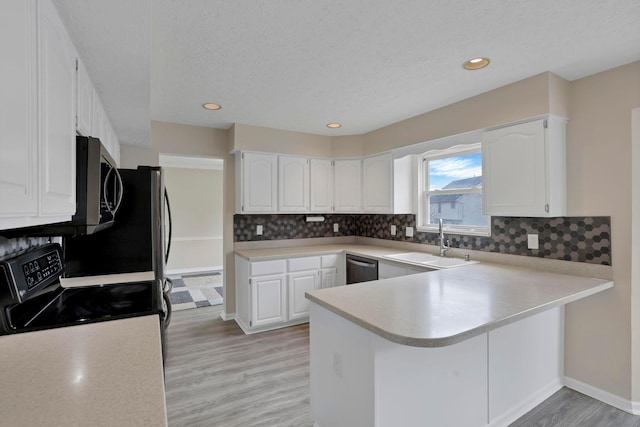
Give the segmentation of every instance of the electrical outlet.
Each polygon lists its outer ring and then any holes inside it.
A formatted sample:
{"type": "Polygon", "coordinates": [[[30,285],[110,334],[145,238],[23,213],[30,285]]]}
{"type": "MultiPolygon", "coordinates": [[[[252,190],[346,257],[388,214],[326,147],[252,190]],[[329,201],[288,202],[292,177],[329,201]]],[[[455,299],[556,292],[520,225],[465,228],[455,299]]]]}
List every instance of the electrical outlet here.
{"type": "Polygon", "coordinates": [[[538,234],[527,234],[528,249],[535,249],[535,250],[539,249],[539,241],[538,234]]]}
{"type": "Polygon", "coordinates": [[[256,228],[256,235],[263,235],[263,225],[257,225],[256,228]]]}
{"type": "Polygon", "coordinates": [[[333,231],[335,232],[339,232],[339,225],[338,223],[334,223],[333,226],[333,231]]]}
{"type": "Polygon", "coordinates": [[[397,229],[396,225],[391,225],[391,235],[395,236],[397,233],[397,229]]]}
{"type": "Polygon", "coordinates": [[[414,231],[413,227],[406,227],[406,229],[405,233],[406,237],[413,237],[414,235],[414,231]]]}

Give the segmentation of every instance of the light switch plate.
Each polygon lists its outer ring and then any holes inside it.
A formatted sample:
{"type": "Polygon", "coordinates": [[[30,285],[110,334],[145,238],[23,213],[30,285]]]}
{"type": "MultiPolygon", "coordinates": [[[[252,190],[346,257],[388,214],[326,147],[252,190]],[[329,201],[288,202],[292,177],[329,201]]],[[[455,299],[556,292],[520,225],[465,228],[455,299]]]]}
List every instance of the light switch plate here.
{"type": "Polygon", "coordinates": [[[335,232],[339,232],[339,225],[338,223],[334,223],[333,226],[333,231],[335,232]]]}
{"type": "Polygon", "coordinates": [[[256,235],[263,235],[263,225],[257,225],[256,228],[256,235]]]}
{"type": "Polygon", "coordinates": [[[539,249],[539,243],[538,234],[527,234],[528,249],[539,249]]]}
{"type": "Polygon", "coordinates": [[[397,228],[396,225],[391,225],[391,232],[390,230],[391,235],[395,236],[397,232],[397,228]]]}
{"type": "Polygon", "coordinates": [[[414,231],[413,227],[406,227],[406,233],[405,231],[406,237],[413,237],[414,235],[414,231]]]}

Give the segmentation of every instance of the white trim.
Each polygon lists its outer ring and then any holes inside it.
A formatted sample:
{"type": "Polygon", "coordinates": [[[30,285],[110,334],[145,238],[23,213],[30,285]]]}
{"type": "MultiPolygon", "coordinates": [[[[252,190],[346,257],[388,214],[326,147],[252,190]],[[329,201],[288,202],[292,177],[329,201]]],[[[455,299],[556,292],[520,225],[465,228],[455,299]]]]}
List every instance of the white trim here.
{"type": "Polygon", "coordinates": [[[172,242],[194,241],[216,240],[223,240],[223,236],[190,236],[188,237],[172,237],[172,242]]]}
{"type": "Polygon", "coordinates": [[[640,402],[634,402],[593,386],[572,378],[565,376],[564,379],[564,385],[569,388],[624,411],[634,415],[640,415],[640,402]]]}
{"type": "Polygon", "coordinates": [[[519,404],[488,423],[488,427],[506,427],[540,404],[564,386],[560,377],[559,377],[541,389],[536,393],[530,396],[519,404]]]}
{"type": "Polygon", "coordinates": [[[159,166],[165,167],[195,169],[222,170],[224,163],[223,159],[204,157],[178,156],[167,154],[159,154],[159,166]]]}
{"type": "Polygon", "coordinates": [[[175,269],[167,270],[166,273],[168,275],[179,275],[183,274],[196,273],[214,271],[222,271],[224,266],[209,266],[207,267],[188,268],[182,269],[175,269]]]}
{"type": "Polygon", "coordinates": [[[235,313],[227,313],[223,311],[222,311],[220,315],[220,317],[223,321],[234,320],[235,320],[235,313]]]}

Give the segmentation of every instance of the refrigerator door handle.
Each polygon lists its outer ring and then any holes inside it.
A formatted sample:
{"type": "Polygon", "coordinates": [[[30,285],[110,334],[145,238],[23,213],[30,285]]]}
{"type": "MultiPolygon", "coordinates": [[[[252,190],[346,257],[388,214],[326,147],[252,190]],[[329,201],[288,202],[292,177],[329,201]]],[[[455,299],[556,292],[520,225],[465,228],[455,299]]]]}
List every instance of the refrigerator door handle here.
{"type": "Polygon", "coordinates": [[[168,237],[167,242],[167,246],[165,256],[165,264],[168,263],[169,256],[171,247],[172,231],[172,220],[170,204],[168,194],[166,189],[165,187],[164,194],[164,195],[167,211],[169,223],[168,237]]]}

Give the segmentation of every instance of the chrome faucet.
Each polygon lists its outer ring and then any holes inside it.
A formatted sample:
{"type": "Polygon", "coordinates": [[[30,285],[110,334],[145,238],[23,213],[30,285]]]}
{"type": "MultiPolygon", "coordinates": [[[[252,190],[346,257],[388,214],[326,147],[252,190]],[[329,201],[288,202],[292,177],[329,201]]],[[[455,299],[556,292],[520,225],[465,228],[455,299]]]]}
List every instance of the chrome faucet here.
{"type": "Polygon", "coordinates": [[[440,250],[439,252],[441,257],[444,257],[446,252],[450,249],[449,242],[447,238],[445,242],[445,240],[443,222],[442,218],[439,218],[439,234],[440,246],[440,250]]]}

